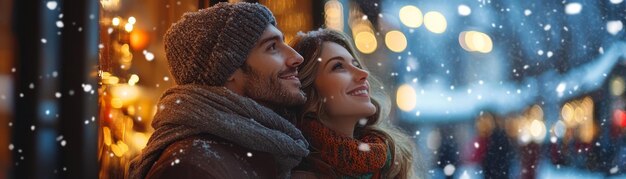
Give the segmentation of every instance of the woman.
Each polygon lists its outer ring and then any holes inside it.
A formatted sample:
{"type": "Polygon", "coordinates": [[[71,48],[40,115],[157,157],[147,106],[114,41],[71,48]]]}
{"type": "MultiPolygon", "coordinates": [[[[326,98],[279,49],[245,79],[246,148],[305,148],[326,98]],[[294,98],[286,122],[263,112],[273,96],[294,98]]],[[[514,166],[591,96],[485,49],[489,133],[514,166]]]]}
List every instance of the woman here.
{"type": "Polygon", "coordinates": [[[291,47],[303,56],[304,62],[298,68],[303,91],[307,94],[307,102],[297,110],[297,117],[294,122],[302,132],[311,145],[311,154],[293,171],[293,178],[408,178],[413,177],[412,154],[413,148],[407,136],[392,126],[386,117],[389,111],[388,100],[364,67],[356,55],[350,39],[342,33],[325,29],[322,29],[305,34],[299,33],[291,43],[291,47]]]}

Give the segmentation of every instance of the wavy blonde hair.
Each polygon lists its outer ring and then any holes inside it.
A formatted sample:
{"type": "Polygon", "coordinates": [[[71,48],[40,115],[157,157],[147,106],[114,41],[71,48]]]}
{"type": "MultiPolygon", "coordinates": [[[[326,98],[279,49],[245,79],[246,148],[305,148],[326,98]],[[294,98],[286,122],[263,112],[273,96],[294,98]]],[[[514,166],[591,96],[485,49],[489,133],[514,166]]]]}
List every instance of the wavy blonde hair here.
{"type": "MultiPolygon", "coordinates": [[[[294,123],[298,126],[304,118],[311,118],[318,119],[325,116],[323,105],[322,98],[318,93],[314,86],[315,77],[320,63],[316,59],[320,57],[324,42],[333,42],[342,46],[361,64],[363,64],[356,54],[352,42],[348,36],[341,32],[327,29],[321,29],[305,33],[300,33],[291,41],[290,46],[305,58],[303,62],[298,68],[298,76],[301,80],[302,90],[306,93],[307,99],[306,103],[297,109],[294,123]]],[[[390,100],[388,96],[381,88],[381,83],[370,75],[367,79],[371,86],[370,91],[371,101],[377,109],[374,115],[367,117],[367,123],[363,126],[358,125],[355,129],[355,135],[370,133],[375,133],[384,137],[387,144],[392,152],[394,162],[388,170],[382,172],[389,178],[410,178],[415,177],[413,166],[413,152],[414,148],[413,144],[405,134],[391,124],[387,117],[390,111],[390,100]]],[[[363,65],[363,69],[368,71],[363,65]]]]}

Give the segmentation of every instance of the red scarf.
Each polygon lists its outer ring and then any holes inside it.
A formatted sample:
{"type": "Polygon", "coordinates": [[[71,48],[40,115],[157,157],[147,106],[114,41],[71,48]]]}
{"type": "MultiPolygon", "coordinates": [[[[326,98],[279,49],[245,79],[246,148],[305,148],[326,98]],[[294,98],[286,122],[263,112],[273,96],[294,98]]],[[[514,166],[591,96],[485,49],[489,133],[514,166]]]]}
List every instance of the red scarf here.
{"type": "Polygon", "coordinates": [[[374,174],[373,178],[380,177],[381,170],[384,166],[387,159],[387,146],[383,137],[374,133],[364,134],[357,139],[343,136],[325,126],[317,120],[313,119],[309,120],[305,119],[300,127],[305,137],[310,143],[311,147],[317,152],[312,152],[309,157],[320,159],[342,175],[357,176],[370,173],[374,174]],[[369,152],[367,149],[365,146],[369,146],[369,152]],[[361,144],[365,145],[359,149],[361,144]]]}

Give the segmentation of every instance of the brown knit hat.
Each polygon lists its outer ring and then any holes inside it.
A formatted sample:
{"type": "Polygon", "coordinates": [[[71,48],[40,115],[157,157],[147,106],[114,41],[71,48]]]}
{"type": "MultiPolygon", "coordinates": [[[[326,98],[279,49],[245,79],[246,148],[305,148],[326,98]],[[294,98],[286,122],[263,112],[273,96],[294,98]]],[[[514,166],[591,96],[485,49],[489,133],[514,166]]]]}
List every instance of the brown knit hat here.
{"type": "Polygon", "coordinates": [[[170,72],[174,78],[177,84],[197,84],[213,86],[222,86],[235,71],[243,65],[249,53],[268,25],[276,25],[275,18],[267,8],[261,4],[240,2],[232,4],[226,3],[219,3],[211,7],[194,12],[185,13],[181,20],[171,26],[164,37],[165,50],[170,72]]]}

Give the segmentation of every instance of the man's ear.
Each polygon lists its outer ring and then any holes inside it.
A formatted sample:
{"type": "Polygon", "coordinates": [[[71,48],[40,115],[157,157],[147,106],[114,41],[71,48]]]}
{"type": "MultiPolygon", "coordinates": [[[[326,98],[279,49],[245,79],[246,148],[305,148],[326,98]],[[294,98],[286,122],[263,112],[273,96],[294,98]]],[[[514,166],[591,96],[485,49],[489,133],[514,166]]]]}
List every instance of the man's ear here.
{"type": "Polygon", "coordinates": [[[242,70],[241,69],[237,69],[227,80],[224,86],[234,92],[241,95],[243,94],[243,89],[245,85],[245,80],[246,76],[242,70]]]}

